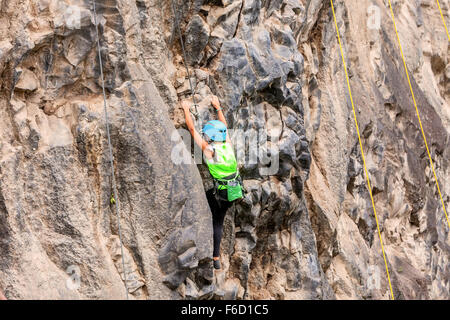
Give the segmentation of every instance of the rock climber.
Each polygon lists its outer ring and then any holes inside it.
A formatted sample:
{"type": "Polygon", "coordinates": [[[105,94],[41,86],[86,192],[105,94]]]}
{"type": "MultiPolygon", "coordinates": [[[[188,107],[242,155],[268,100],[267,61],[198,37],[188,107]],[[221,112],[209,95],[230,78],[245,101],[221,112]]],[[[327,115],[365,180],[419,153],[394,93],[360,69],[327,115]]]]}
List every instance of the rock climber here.
{"type": "Polygon", "coordinates": [[[232,206],[233,202],[243,197],[242,192],[242,181],[239,174],[237,163],[230,137],[227,133],[227,122],[224,115],[218,98],[214,95],[211,100],[211,104],[217,111],[219,120],[208,121],[203,128],[202,132],[203,136],[195,129],[194,123],[190,113],[190,109],[191,103],[185,100],[181,103],[185,114],[186,124],[197,145],[202,149],[205,161],[212,176],[214,181],[214,187],[206,192],[207,199],[212,213],[213,227],[213,263],[215,269],[221,269],[220,258],[220,245],[223,233],[223,227],[224,219],[228,209],[232,206]]]}
{"type": "Polygon", "coordinates": [[[0,300],[6,300],[6,298],[0,288],[0,300]]]}

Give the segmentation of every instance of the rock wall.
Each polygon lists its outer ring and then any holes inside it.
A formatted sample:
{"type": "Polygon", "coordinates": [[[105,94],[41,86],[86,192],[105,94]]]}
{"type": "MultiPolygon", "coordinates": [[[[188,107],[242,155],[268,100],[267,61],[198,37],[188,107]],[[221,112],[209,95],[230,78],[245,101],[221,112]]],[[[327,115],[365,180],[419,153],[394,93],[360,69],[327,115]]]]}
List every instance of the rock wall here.
{"type": "Polygon", "coordinates": [[[174,128],[168,116],[168,108],[160,97],[140,52],[144,52],[136,5],[129,5],[128,1],[103,1],[98,3],[108,105],[119,199],[111,199],[112,190],[95,31],[91,16],[90,1],[2,1],[0,23],[4,37],[1,49],[1,162],[0,166],[1,224],[1,285],[8,297],[14,299],[125,298],[124,275],[132,298],[177,298],[178,294],[169,288],[177,287],[193,271],[201,290],[211,291],[212,272],[209,261],[212,244],[211,220],[199,174],[193,165],[176,165],[169,162],[172,150],[170,137],[174,128]],[[114,208],[114,200],[120,201],[120,215],[124,245],[125,273],[122,266],[117,217],[114,208]],[[64,16],[69,5],[81,15],[80,25],[72,25],[73,21],[64,16]]]}
{"type": "MultiPolygon", "coordinates": [[[[119,201],[127,285],[133,299],[388,299],[390,295],[377,229],[367,187],[330,5],[328,0],[209,0],[175,1],[175,18],[170,1],[144,0],[102,0],[97,3],[102,54],[119,199],[113,199],[99,66],[91,0],[1,0],[0,7],[0,111],[0,284],[8,298],[93,299],[125,298],[125,286],[114,201],[119,201]],[[223,271],[213,272],[211,264],[212,242],[211,218],[203,190],[212,186],[204,165],[173,163],[173,149],[185,154],[192,147],[180,141],[175,129],[182,129],[185,123],[177,100],[189,97],[190,90],[175,21],[179,23],[198,103],[198,125],[216,116],[209,106],[211,93],[220,96],[238,151],[241,173],[248,192],[245,199],[228,211],[222,248],[223,271]]],[[[448,299],[450,290],[449,231],[418,124],[386,0],[338,1],[333,1],[348,66],[355,105],[394,292],[396,299],[448,299]],[[380,27],[367,26],[375,11],[380,13],[380,27]]],[[[432,0],[406,1],[393,1],[399,34],[446,206],[450,207],[449,160],[449,45],[436,4],[432,0]]],[[[449,1],[440,1],[448,22],[449,1]]]]}

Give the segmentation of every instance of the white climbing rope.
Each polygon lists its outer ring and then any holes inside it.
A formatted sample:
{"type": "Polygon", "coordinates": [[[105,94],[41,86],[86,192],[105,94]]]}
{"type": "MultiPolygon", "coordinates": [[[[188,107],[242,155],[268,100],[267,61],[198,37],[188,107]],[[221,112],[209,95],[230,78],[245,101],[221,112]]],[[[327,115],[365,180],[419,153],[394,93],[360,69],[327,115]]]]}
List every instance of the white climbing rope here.
{"type": "Polygon", "coordinates": [[[129,296],[127,282],[127,276],[125,266],[124,252],[123,245],[121,228],[120,219],[120,206],[117,189],[114,168],[114,162],[110,131],[108,116],[107,103],[102,62],[100,40],[99,32],[98,27],[96,7],[96,0],[92,0],[93,5],[94,17],[94,21],[96,30],[97,40],[98,53],[102,85],[103,96],[104,104],[104,111],[109,152],[111,172],[113,188],[117,219],[118,223],[118,230],[121,248],[122,263],[124,276],[124,281],[126,292],[126,297],[129,301],[129,296]]]}
{"type": "Polygon", "coordinates": [[[191,93],[193,98],[193,102],[195,110],[195,114],[194,115],[197,119],[199,115],[198,112],[197,108],[197,104],[195,96],[195,90],[193,85],[192,82],[189,69],[187,62],[187,57],[183,40],[181,30],[177,13],[174,2],[174,0],[171,1],[172,5],[172,9],[174,16],[175,20],[175,24],[179,35],[181,47],[183,55],[183,59],[187,74],[191,90],[191,93]]]}

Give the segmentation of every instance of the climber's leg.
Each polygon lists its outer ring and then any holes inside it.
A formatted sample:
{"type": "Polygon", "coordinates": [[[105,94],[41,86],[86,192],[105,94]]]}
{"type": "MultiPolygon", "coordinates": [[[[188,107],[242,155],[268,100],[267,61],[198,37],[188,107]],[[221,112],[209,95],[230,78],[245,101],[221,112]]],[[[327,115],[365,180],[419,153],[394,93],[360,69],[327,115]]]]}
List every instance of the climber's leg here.
{"type": "Polygon", "coordinates": [[[220,245],[223,233],[223,226],[224,220],[227,210],[231,206],[231,202],[223,201],[218,202],[214,194],[214,189],[209,189],[206,193],[209,205],[212,213],[213,225],[213,231],[214,245],[213,256],[216,260],[220,255],[220,245]]]}
{"type": "Polygon", "coordinates": [[[213,257],[215,258],[219,257],[220,245],[223,230],[222,229],[224,217],[223,210],[219,206],[219,204],[214,194],[214,189],[211,189],[206,192],[208,202],[211,210],[213,223],[213,236],[214,242],[213,257]]]}

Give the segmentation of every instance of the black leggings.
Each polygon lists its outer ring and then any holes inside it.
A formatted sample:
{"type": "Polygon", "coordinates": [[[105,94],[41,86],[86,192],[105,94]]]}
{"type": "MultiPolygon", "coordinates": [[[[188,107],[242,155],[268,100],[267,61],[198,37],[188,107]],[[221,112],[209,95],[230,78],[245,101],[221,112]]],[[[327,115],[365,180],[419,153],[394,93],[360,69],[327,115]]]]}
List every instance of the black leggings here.
{"type": "MultiPolygon", "coordinates": [[[[212,213],[213,227],[214,248],[213,253],[213,257],[219,257],[220,253],[220,245],[223,233],[223,225],[225,216],[227,212],[228,208],[231,208],[232,202],[220,200],[216,199],[214,193],[215,189],[213,188],[206,192],[207,199],[212,213]]],[[[222,198],[227,198],[227,190],[220,190],[219,193],[222,198]]]]}

